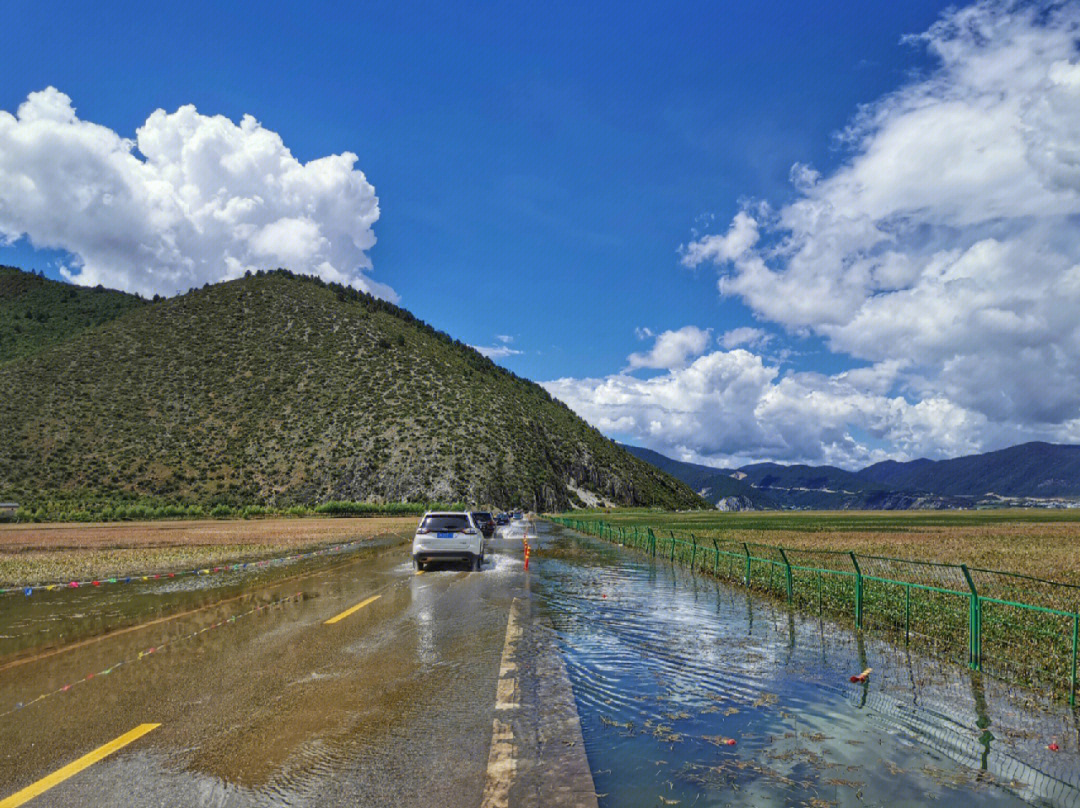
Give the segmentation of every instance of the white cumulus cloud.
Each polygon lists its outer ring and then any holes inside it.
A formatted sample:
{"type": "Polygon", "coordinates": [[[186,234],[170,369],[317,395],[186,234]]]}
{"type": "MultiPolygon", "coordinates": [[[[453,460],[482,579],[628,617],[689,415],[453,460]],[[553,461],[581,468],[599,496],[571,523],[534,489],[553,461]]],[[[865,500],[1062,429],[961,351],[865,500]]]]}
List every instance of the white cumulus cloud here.
{"type": "Polygon", "coordinates": [[[929,396],[914,402],[890,391],[901,367],[892,361],[831,375],[809,372],[781,373],[780,368],[746,349],[708,352],[686,366],[644,380],[625,372],[598,378],[563,378],[547,382],[542,386],[600,429],[680,459],[730,466],[763,459],[785,462],[825,463],[854,468],[884,459],[952,456],[978,451],[988,441],[1001,445],[1035,439],[1074,440],[1080,435],[1080,421],[1075,420],[1045,432],[990,423],[984,414],[963,407],[942,396],[929,396]]]}
{"type": "Polygon", "coordinates": [[[10,242],[24,237],[37,247],[64,250],[73,257],[64,272],[76,283],[107,286],[147,294],[180,292],[201,284],[237,277],[249,270],[283,267],[354,287],[396,301],[394,290],[369,278],[371,262],[366,252],[375,244],[373,226],[380,214],[375,190],[356,166],[357,155],[347,152],[300,163],[277,135],[246,115],[237,124],[223,116],[203,116],[190,104],[171,113],[158,109],[129,140],[107,127],[78,118],[69,96],[52,87],[30,94],[14,115],[0,110],[0,240],[10,242]]]}
{"type": "Polygon", "coordinates": [[[778,361],[759,356],[769,332],[752,328],[731,329],[718,336],[719,352],[682,354],[693,362],[652,362],[668,372],[643,381],[625,371],[594,379],[557,379],[544,386],[601,429],[674,456],[721,464],[763,459],[859,465],[880,459],[955,455],[1033,440],[1080,441],[1080,141],[1080,3],[986,1],[945,11],[936,25],[906,43],[928,49],[934,66],[858,112],[839,138],[844,149],[837,164],[825,171],[798,164],[791,171],[793,198],[784,205],[750,202],[718,233],[697,238],[680,249],[685,266],[716,265],[721,294],[742,300],[758,319],[798,336],[819,337],[828,349],[860,367],[840,373],[782,372],[778,361]]]}
{"type": "Polygon", "coordinates": [[[725,332],[718,337],[719,346],[729,350],[738,347],[759,348],[765,346],[773,339],[773,335],[762,329],[754,327],[739,327],[725,332]]]}
{"type": "Polygon", "coordinates": [[[723,235],[709,235],[682,247],[682,263],[689,267],[695,267],[706,261],[713,261],[719,263],[736,260],[741,257],[756,244],[759,238],[758,222],[746,211],[740,211],[733,220],[728,232],[723,235]]]}
{"type": "MultiPolygon", "coordinates": [[[[667,331],[655,336],[654,345],[648,352],[639,352],[631,354],[628,358],[629,367],[633,369],[640,368],[668,369],[682,367],[692,358],[704,352],[709,345],[711,330],[698,328],[694,326],[686,326],[674,331],[667,331]]],[[[641,329],[638,338],[646,338],[654,335],[646,329],[641,329]]]]}
{"type": "MultiPolygon", "coordinates": [[[[1006,437],[1034,433],[1067,437],[1080,413],[1080,140],[1080,4],[986,2],[948,11],[928,31],[907,41],[928,49],[937,66],[860,111],[841,137],[847,153],[838,166],[822,173],[804,165],[793,167],[794,200],[778,208],[760,202],[738,213],[725,233],[703,237],[682,248],[683,262],[693,267],[710,261],[719,268],[721,294],[740,298],[760,318],[798,334],[818,335],[832,351],[890,369],[887,388],[879,378],[875,391],[916,401],[925,422],[940,419],[937,448],[956,448],[948,436],[963,425],[986,423],[969,440],[987,447],[1006,437]]],[[[836,411],[835,396],[819,399],[826,416],[836,411]]],[[[910,445],[935,446],[910,437],[910,445]]]]}

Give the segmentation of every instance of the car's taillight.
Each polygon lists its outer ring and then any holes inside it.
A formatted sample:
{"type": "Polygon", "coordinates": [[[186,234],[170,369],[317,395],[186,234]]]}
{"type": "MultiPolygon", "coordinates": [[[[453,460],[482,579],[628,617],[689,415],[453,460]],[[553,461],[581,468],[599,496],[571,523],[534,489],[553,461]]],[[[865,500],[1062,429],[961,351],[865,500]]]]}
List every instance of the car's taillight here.
{"type": "Polygon", "coordinates": [[[475,530],[471,528],[466,528],[468,529],[462,530],[463,534],[470,535],[475,535],[476,531],[475,530]]]}
{"type": "Polygon", "coordinates": [[[430,533],[431,531],[429,529],[425,528],[418,528],[416,532],[417,535],[421,535],[430,533]]]}

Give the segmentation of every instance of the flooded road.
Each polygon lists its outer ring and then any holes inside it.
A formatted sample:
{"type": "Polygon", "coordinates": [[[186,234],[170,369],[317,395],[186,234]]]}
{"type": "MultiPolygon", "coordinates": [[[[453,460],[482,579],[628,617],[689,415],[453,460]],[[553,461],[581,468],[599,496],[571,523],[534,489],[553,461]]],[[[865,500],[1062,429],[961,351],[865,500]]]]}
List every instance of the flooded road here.
{"type": "MultiPolygon", "coordinates": [[[[264,585],[237,599],[229,584],[227,601],[181,617],[0,670],[0,713],[21,702],[26,705],[0,718],[0,782],[5,796],[145,722],[161,724],[136,743],[35,798],[32,805],[418,805],[477,806],[480,802],[490,740],[495,691],[509,608],[522,583],[520,541],[493,555],[481,574],[450,568],[415,575],[405,544],[311,571],[302,578],[264,585]],[[331,624],[326,622],[366,601],[366,605],[331,624]]],[[[112,599],[130,597],[117,590],[97,592],[103,612],[117,608],[112,599]]]]}
{"type": "Polygon", "coordinates": [[[487,566],[477,574],[450,567],[415,575],[405,545],[386,546],[257,574],[145,585],[0,602],[6,646],[0,645],[0,807],[9,796],[143,725],[158,725],[27,801],[30,805],[283,806],[544,805],[564,770],[512,757],[531,743],[566,755],[575,752],[567,721],[554,722],[558,689],[535,676],[547,634],[532,629],[547,626],[573,688],[587,759],[601,806],[780,805],[807,806],[958,804],[1079,806],[1077,727],[1072,713],[972,679],[964,669],[933,666],[728,586],[541,523],[528,573],[523,568],[521,528],[495,541],[487,566]],[[505,719],[508,704],[537,717],[534,726],[505,719]],[[499,761],[499,726],[518,732],[499,761]],[[848,676],[873,666],[868,684],[850,684],[848,676]],[[492,788],[491,772],[510,771],[505,789],[492,788]]]}

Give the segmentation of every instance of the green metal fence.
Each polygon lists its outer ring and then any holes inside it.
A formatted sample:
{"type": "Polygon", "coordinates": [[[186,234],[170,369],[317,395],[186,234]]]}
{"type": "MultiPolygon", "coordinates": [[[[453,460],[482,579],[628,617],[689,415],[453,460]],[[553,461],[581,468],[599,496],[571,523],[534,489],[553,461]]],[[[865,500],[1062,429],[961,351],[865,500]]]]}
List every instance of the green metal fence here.
{"type": "Polygon", "coordinates": [[[658,532],[648,527],[614,525],[601,520],[547,517],[557,524],[662,558],[785,600],[796,608],[823,616],[850,618],[858,630],[880,631],[1006,681],[1034,688],[1045,688],[1075,705],[1077,689],[1077,657],[1080,638],[1080,587],[999,571],[971,568],[965,565],[915,561],[837,551],[794,549],[666,530],[658,532]]]}

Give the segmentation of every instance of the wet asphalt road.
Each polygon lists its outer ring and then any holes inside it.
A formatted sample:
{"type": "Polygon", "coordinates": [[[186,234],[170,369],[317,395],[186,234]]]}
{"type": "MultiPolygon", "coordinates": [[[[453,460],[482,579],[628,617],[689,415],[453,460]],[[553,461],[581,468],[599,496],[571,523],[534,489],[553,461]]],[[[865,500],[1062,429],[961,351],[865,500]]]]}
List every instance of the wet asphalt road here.
{"type": "Polygon", "coordinates": [[[410,566],[406,544],[338,562],[298,579],[269,585],[191,614],[13,665],[0,658],[0,712],[21,701],[27,705],[0,718],[0,800],[143,723],[161,724],[140,739],[32,800],[34,806],[134,805],[187,806],[312,805],[478,806],[481,802],[492,732],[496,688],[511,603],[528,592],[520,539],[494,539],[486,568],[475,574],[451,566],[417,575],[410,566]],[[330,625],[326,621],[366,601],[365,605],[330,625]]]}
{"type": "Polygon", "coordinates": [[[429,806],[507,808],[685,805],[706,806],[838,806],[997,805],[1080,806],[1080,713],[1051,704],[1033,705],[1032,696],[845,627],[651,558],[542,524],[529,530],[536,550],[532,572],[524,572],[520,537],[496,539],[483,572],[448,567],[416,575],[404,543],[252,574],[211,576],[4,600],[0,623],[0,808],[13,808],[8,797],[137,727],[156,723],[156,728],[26,803],[33,806],[429,806]],[[873,667],[868,685],[849,683],[850,673],[873,667]],[[89,636],[103,627],[127,626],[120,633],[89,636]]]}

